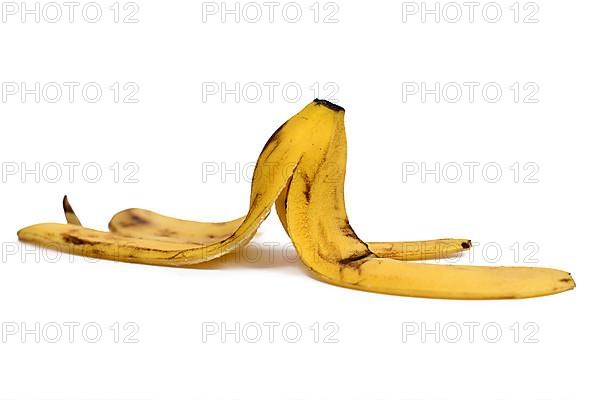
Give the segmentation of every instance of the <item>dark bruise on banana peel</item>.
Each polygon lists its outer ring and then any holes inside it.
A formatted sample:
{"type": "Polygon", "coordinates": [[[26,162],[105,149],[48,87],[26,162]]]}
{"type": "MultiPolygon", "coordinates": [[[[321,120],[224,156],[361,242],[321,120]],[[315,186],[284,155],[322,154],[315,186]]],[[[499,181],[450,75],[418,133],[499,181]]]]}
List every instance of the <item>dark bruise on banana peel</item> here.
{"type": "Polygon", "coordinates": [[[567,272],[549,268],[525,267],[493,267],[415,263],[409,261],[443,258],[471,248],[471,241],[464,239],[444,239],[416,242],[365,242],[359,238],[350,224],[346,213],[343,194],[346,157],[346,137],[344,123],[344,108],[324,100],[317,99],[279,127],[263,147],[253,177],[250,210],[246,217],[223,223],[204,223],[180,220],[139,209],[129,209],[116,214],[109,225],[110,232],[102,232],[84,228],[67,198],[63,197],[63,209],[68,224],[40,224],[19,230],[19,239],[43,245],[59,243],[60,250],[93,257],[140,263],[178,267],[192,267],[234,251],[236,245],[246,246],[274,205],[283,226],[310,272],[320,280],[340,286],[367,291],[409,296],[454,299],[490,299],[535,297],[562,292],[574,288],[575,283],[567,272]],[[257,178],[256,173],[262,162],[295,163],[293,171],[275,182],[257,178]],[[341,167],[341,179],[334,182],[325,182],[319,178],[329,175],[320,167],[327,162],[337,162],[341,167]],[[316,247],[313,260],[303,254],[302,249],[316,247]],[[450,252],[435,249],[435,245],[450,245],[450,252]],[[317,162],[316,171],[307,172],[311,163],[317,162]],[[127,250],[126,254],[119,253],[121,245],[127,250]],[[320,246],[334,243],[333,249],[320,246]],[[86,248],[91,248],[91,254],[85,254],[86,248]],[[404,243],[413,247],[405,249],[404,243]]]}

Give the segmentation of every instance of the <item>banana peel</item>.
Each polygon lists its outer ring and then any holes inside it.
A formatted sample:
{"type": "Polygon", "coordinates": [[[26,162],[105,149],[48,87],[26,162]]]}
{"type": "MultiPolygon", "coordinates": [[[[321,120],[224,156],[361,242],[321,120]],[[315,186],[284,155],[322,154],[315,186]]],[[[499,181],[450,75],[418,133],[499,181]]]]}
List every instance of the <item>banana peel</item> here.
{"type": "Polygon", "coordinates": [[[469,248],[472,242],[465,239],[444,239],[414,242],[366,242],[360,239],[350,225],[345,207],[344,186],[346,159],[346,139],[343,108],[324,100],[315,100],[281,126],[266,143],[257,161],[252,182],[249,210],[246,216],[221,223],[185,221],[161,215],[148,210],[130,209],[117,213],[109,223],[110,233],[83,227],[65,196],[63,203],[67,224],[50,223],[34,225],[20,230],[18,236],[20,240],[82,256],[136,263],[176,267],[201,267],[205,263],[241,248],[249,242],[274,205],[279,218],[303,262],[314,277],[325,282],[344,287],[372,292],[419,297],[455,299],[496,299],[536,297],[563,292],[575,288],[571,274],[557,269],[533,267],[501,267],[429,264],[412,261],[450,257],[469,248]]]}

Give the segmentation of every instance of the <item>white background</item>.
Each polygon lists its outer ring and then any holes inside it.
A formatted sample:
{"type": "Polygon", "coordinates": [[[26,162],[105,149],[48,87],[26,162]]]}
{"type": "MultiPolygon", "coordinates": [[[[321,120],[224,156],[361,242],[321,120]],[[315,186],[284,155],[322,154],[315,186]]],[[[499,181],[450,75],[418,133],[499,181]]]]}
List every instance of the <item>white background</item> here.
{"type": "Polygon", "coordinates": [[[0,342],[0,398],[42,398],[359,399],[590,399],[598,397],[597,372],[588,361],[600,358],[598,340],[597,196],[598,105],[598,5],[594,2],[537,2],[536,24],[522,21],[536,7],[520,3],[519,22],[515,23],[513,1],[499,1],[503,13],[497,24],[485,21],[480,3],[470,24],[466,5],[458,23],[404,14],[401,2],[386,1],[321,3],[317,23],[311,1],[298,3],[304,12],[296,24],[283,19],[281,2],[270,24],[265,5],[261,21],[251,23],[255,10],[247,7],[238,24],[234,16],[204,15],[202,1],[138,2],[137,23],[124,23],[124,2],[116,24],[110,2],[99,1],[103,13],[99,23],[85,22],[78,7],[70,24],[65,5],[60,22],[21,20],[20,12],[0,24],[0,80],[6,85],[79,82],[72,104],[65,89],[59,102],[50,103],[52,95],[7,96],[0,104],[1,158],[3,168],[1,220],[0,317],[4,329],[78,322],[72,344],[65,326],[58,344],[19,333],[0,342]],[[336,88],[335,100],[346,109],[348,142],[347,207],[353,227],[365,241],[465,237],[481,243],[460,261],[493,265],[518,264],[559,267],[572,273],[578,285],[576,291],[530,300],[477,302],[416,299],[366,293],[331,286],[310,278],[287,250],[290,242],[273,214],[266,222],[243,261],[230,260],[208,270],[185,270],[86,260],[32,248],[16,242],[17,229],[38,222],[63,222],[60,200],[66,192],[85,225],[103,230],[113,213],[128,207],[142,207],[181,218],[210,221],[232,220],[246,212],[251,182],[243,175],[273,131],[314,97],[316,83],[323,98],[336,88]],[[258,343],[215,335],[202,340],[203,323],[234,325],[281,323],[271,344],[266,326],[258,343]],[[436,103],[433,95],[404,97],[407,82],[439,84],[477,82],[472,103],[465,88],[459,102],[450,102],[450,91],[436,103]],[[235,96],[207,95],[206,88],[215,83],[235,87],[263,86],[260,98],[252,91],[235,96]],[[96,104],[82,98],[81,87],[93,81],[104,90],[96,104]],[[303,335],[297,343],[289,343],[280,331],[285,323],[299,324],[303,335]],[[496,103],[483,99],[481,89],[487,82],[499,85],[504,92],[496,103]],[[80,330],[88,322],[103,328],[99,342],[87,343],[80,330]],[[433,334],[404,336],[408,326],[433,329],[440,323],[439,344],[433,334]],[[412,166],[432,169],[440,162],[440,175],[402,175],[412,166]],[[123,343],[127,321],[139,327],[134,343],[123,343]],[[137,86],[136,103],[124,103],[128,81],[137,86]],[[539,88],[533,104],[524,101],[528,81],[539,88]],[[324,343],[327,322],[338,327],[334,343],[324,343]],[[483,175],[482,166],[491,163],[503,172],[496,184],[494,169],[483,175]],[[495,329],[482,333],[484,324],[502,328],[502,337],[494,344],[495,329]],[[301,87],[301,98],[296,101],[293,89],[284,97],[282,86],[301,87]],[[80,163],[70,183],[65,162],[80,163]],[[465,323],[479,323],[471,344],[465,323]],[[479,163],[471,183],[465,163],[479,163]],[[116,104],[110,87],[117,81],[121,89],[116,104]],[[324,17],[334,11],[338,23],[324,23],[324,17]],[[271,99],[264,82],[278,84],[271,99]],[[453,181],[457,164],[462,166],[462,179],[453,181]],[[22,173],[24,168],[34,169],[39,162],[39,175],[22,173]],[[463,335],[456,344],[451,342],[459,325],[463,335]],[[118,344],[110,327],[120,323],[118,344]],[[310,327],[320,323],[318,344],[310,327]],[[61,165],[62,178],[55,183],[56,163],[61,165]],[[517,81],[521,89],[518,99],[510,88],[517,81]],[[220,168],[216,175],[202,174],[214,165],[220,168]],[[223,168],[236,169],[241,172],[221,176],[223,168]],[[275,243],[271,261],[265,243],[275,243]],[[93,184],[97,165],[103,176],[93,184]],[[260,260],[251,263],[261,245],[260,260]],[[515,322],[521,332],[515,343],[515,322]]]}

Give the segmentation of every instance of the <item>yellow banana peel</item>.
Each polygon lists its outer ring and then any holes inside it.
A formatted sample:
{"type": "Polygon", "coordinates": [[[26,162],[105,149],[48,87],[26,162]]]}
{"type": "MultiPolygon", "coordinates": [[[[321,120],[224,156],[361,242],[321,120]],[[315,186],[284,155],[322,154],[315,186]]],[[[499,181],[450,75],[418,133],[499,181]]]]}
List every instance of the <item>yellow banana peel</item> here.
{"type": "Polygon", "coordinates": [[[315,100],[281,126],[269,139],[259,156],[253,178],[248,215],[232,221],[213,223],[180,220],[141,209],[130,209],[117,213],[109,223],[110,233],[83,227],[65,196],[63,203],[67,224],[49,223],[30,226],[17,232],[20,240],[83,256],[128,262],[177,267],[202,267],[203,263],[220,257],[244,246],[250,241],[274,205],[280,220],[304,263],[314,277],[328,283],[358,290],[407,296],[454,299],[494,299],[535,297],[563,292],[574,288],[575,284],[569,273],[556,269],[532,267],[501,267],[429,264],[410,261],[444,258],[460,253],[472,245],[467,239],[446,239],[412,242],[366,242],[360,239],[350,225],[345,207],[344,186],[346,159],[346,137],[344,123],[344,109],[327,101],[315,100]]]}

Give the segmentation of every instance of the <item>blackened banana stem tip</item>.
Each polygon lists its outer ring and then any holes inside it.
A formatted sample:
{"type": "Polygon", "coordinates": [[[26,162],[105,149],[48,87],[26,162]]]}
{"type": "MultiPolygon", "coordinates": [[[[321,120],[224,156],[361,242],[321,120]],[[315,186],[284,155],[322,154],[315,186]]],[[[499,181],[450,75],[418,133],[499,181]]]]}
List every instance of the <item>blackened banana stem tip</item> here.
{"type": "Polygon", "coordinates": [[[345,109],[342,107],[327,100],[315,99],[314,102],[315,103],[326,107],[333,111],[340,112],[345,112],[345,109]]]}

